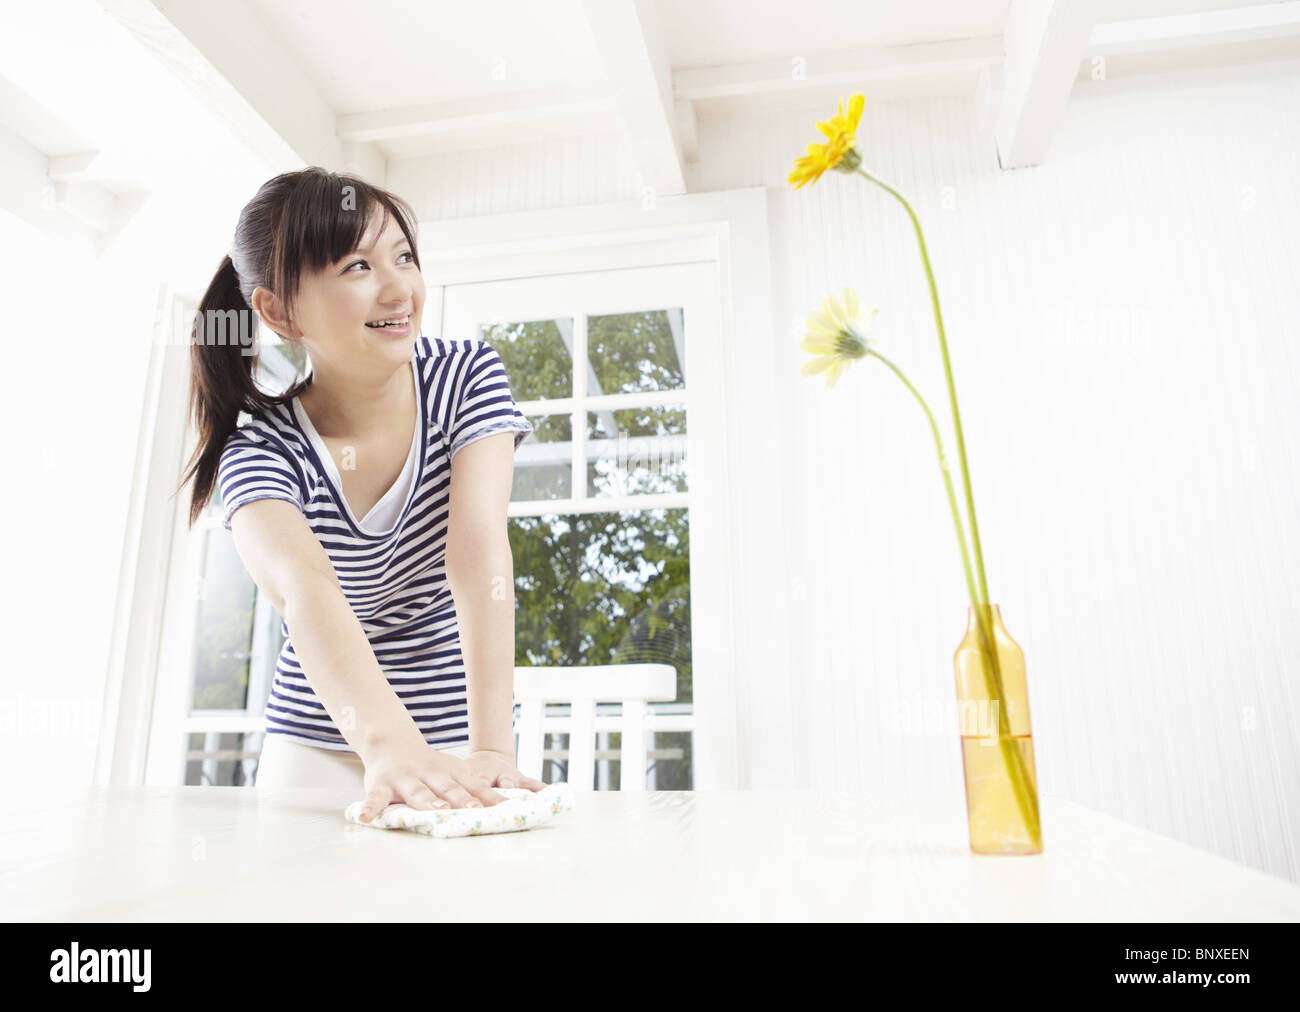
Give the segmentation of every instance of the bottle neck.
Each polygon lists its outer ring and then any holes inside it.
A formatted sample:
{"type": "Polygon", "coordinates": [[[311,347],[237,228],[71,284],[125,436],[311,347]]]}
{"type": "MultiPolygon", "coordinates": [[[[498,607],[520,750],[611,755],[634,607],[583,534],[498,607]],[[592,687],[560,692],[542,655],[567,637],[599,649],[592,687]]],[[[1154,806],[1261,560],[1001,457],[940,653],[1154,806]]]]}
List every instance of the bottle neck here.
{"type": "MultiPolygon", "coordinates": [[[[987,606],[983,606],[980,610],[984,612],[991,624],[991,629],[995,631],[1002,629],[1002,621],[999,607],[996,603],[987,606]]],[[[968,606],[968,633],[975,633],[979,626],[979,616],[975,606],[968,606]]]]}

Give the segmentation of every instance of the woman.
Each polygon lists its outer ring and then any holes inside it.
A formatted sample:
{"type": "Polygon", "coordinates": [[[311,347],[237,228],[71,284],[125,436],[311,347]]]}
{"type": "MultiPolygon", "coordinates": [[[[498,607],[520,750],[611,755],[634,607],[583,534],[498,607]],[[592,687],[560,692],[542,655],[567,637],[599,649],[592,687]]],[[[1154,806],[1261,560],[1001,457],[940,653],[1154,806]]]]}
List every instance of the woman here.
{"type": "Polygon", "coordinates": [[[182,485],[192,479],[191,527],[219,486],[226,527],[247,570],[283,618],[285,639],[267,706],[257,786],[348,786],[364,793],[363,822],[394,801],[419,808],[488,806],[506,799],[492,787],[545,787],[515,768],[513,713],[514,616],[513,565],[505,526],[515,450],[533,429],[515,405],[500,356],[484,340],[431,340],[419,334],[425,292],[409,204],[361,179],[312,168],[271,178],[240,213],[234,243],[199,305],[193,328],[190,407],[200,439],[182,485]],[[269,396],[255,385],[256,344],[248,345],[260,322],[309,352],[312,373],[281,396],[269,396]],[[241,409],[253,420],[237,429],[241,409]]]}

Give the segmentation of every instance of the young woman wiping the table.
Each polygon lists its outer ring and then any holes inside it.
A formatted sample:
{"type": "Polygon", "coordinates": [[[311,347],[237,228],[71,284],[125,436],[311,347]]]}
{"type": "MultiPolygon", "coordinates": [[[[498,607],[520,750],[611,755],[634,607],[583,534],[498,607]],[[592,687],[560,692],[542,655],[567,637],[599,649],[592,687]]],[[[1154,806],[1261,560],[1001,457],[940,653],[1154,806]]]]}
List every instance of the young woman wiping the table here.
{"type": "Polygon", "coordinates": [[[505,800],[494,787],[545,788],[516,769],[514,742],[514,576],[506,519],[515,450],[533,429],[514,403],[501,356],[483,339],[429,339],[420,333],[426,290],[420,269],[412,209],[403,200],[360,179],[314,167],[269,179],[240,213],[231,254],[223,260],[199,305],[192,332],[190,409],[200,439],[182,485],[192,479],[191,527],[219,488],[225,526],[252,578],[283,619],[285,637],[267,706],[257,786],[352,786],[365,797],[364,822],[394,801],[421,808],[493,805],[505,800]],[[258,322],[307,350],[312,372],[281,395],[269,395],[255,384],[258,322]]]}

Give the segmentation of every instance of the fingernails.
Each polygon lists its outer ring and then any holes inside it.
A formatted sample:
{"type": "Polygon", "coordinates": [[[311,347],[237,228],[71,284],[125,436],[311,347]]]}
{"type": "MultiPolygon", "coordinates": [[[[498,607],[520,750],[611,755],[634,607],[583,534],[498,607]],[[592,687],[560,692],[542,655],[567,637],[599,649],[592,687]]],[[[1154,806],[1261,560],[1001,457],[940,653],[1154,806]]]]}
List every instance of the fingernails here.
{"type": "Polygon", "coordinates": [[[477,800],[472,799],[467,803],[466,807],[483,807],[481,802],[477,800]]]}

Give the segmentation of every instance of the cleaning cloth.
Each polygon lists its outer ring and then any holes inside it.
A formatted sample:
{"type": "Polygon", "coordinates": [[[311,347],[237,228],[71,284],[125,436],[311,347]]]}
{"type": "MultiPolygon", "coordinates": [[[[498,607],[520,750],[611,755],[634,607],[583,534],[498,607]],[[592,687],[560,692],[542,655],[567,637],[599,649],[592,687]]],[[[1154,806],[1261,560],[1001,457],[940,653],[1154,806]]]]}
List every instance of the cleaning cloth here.
{"type": "Polygon", "coordinates": [[[401,803],[387,805],[369,824],[360,820],[365,800],[352,802],[344,811],[345,818],[352,823],[378,829],[403,829],[433,837],[446,838],[522,831],[551,822],[555,816],[573,808],[572,790],[568,782],[556,782],[537,792],[526,788],[493,788],[508,799],[495,805],[479,808],[416,809],[401,803]]]}

